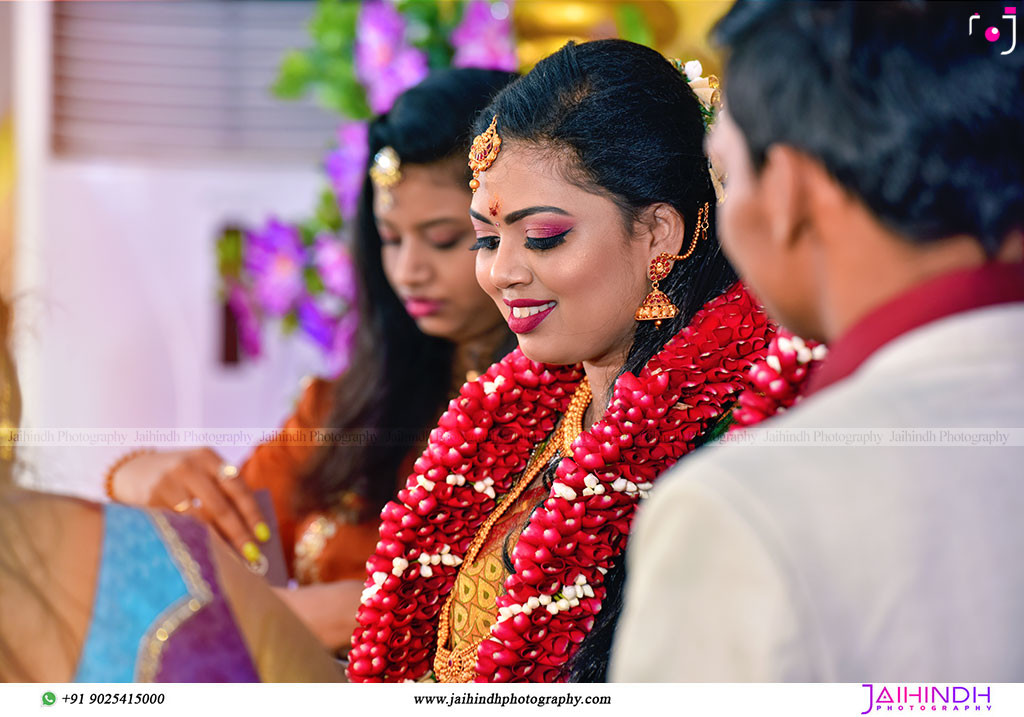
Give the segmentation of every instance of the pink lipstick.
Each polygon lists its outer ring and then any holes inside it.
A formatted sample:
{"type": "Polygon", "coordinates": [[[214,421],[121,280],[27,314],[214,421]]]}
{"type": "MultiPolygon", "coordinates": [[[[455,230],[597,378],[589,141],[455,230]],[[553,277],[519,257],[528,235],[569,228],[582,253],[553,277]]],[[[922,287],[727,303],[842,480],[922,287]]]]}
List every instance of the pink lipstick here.
{"type": "Polygon", "coordinates": [[[442,301],[435,300],[417,297],[409,297],[404,299],[404,305],[408,314],[415,319],[430,316],[439,312],[443,305],[442,301]]]}
{"type": "Polygon", "coordinates": [[[537,328],[556,306],[558,302],[526,299],[506,300],[504,302],[511,310],[507,320],[510,329],[517,334],[526,334],[537,328]]]}

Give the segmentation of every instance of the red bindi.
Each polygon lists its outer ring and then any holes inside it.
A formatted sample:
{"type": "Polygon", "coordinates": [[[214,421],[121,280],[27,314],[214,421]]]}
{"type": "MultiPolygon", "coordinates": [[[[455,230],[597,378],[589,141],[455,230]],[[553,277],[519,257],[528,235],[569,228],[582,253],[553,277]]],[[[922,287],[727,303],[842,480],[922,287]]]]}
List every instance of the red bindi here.
{"type": "Polygon", "coordinates": [[[489,206],[489,212],[492,217],[498,217],[500,210],[500,199],[495,198],[489,206]]]}

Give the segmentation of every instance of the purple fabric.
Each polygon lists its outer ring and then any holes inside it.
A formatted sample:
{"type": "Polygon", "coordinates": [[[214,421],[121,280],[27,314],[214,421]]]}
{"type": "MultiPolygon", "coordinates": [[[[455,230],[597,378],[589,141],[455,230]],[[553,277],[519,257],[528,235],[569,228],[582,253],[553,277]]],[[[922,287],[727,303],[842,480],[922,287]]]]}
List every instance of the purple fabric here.
{"type": "Polygon", "coordinates": [[[168,515],[168,520],[190,553],[212,593],[212,600],[180,625],[164,646],[161,662],[155,678],[155,682],[259,682],[260,678],[229,606],[222,592],[210,552],[208,535],[205,527],[185,517],[168,515]]]}

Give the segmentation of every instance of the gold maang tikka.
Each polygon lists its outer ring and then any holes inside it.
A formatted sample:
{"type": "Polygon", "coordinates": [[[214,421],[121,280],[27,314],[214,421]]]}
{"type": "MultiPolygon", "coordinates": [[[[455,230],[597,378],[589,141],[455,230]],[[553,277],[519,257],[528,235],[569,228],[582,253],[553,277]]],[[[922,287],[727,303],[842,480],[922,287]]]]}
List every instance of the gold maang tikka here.
{"type": "Polygon", "coordinates": [[[474,194],[479,187],[479,174],[489,168],[498,156],[502,140],[496,129],[497,116],[495,115],[487,129],[475,138],[470,149],[468,164],[474,175],[469,185],[474,194]]]}
{"type": "Polygon", "coordinates": [[[390,190],[400,182],[402,178],[400,157],[392,147],[386,146],[375,154],[369,173],[371,180],[380,199],[385,208],[390,207],[393,203],[393,197],[390,190]]]}

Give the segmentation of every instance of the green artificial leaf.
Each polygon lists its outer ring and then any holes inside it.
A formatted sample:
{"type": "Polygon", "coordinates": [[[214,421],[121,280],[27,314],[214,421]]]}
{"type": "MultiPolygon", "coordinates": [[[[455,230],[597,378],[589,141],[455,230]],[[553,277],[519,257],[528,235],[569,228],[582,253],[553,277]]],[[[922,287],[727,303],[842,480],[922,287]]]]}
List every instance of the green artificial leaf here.
{"type": "Polygon", "coordinates": [[[363,86],[353,79],[351,82],[324,84],[317,87],[317,99],[325,107],[350,119],[368,119],[372,117],[363,86]]]}
{"type": "Polygon", "coordinates": [[[324,56],[321,78],[317,86],[317,97],[322,105],[351,119],[367,119],[372,116],[366,97],[366,91],[356,77],[354,66],[350,58],[331,56],[324,56]]]}
{"type": "Polygon", "coordinates": [[[323,281],[315,267],[306,267],[304,270],[304,282],[307,292],[315,296],[324,292],[325,288],[323,281]]]}
{"type": "Polygon", "coordinates": [[[729,410],[705,433],[703,437],[698,438],[699,445],[703,445],[716,441],[729,431],[734,424],[733,411],[734,406],[731,406],[729,410]]]}
{"type": "Polygon", "coordinates": [[[454,52],[448,43],[441,43],[439,44],[433,44],[427,47],[423,48],[427,54],[428,66],[433,70],[444,69],[450,67],[454,56],[454,52]]]}
{"type": "Polygon", "coordinates": [[[316,72],[314,63],[307,51],[293,50],[285,54],[280,64],[277,77],[272,87],[273,93],[278,97],[284,99],[297,99],[303,96],[311,83],[315,80],[316,72]]]}
{"type": "Polygon", "coordinates": [[[343,225],[343,220],[340,214],[336,197],[333,191],[329,186],[325,186],[322,190],[319,196],[315,213],[315,217],[318,224],[325,229],[335,234],[339,232],[343,225]]]}
{"type": "Polygon", "coordinates": [[[360,3],[349,0],[320,0],[309,24],[310,34],[318,46],[327,52],[341,52],[346,49],[346,45],[350,45],[355,34],[360,7],[360,3]]]}
{"type": "Polygon", "coordinates": [[[716,118],[716,111],[714,107],[709,108],[701,104],[700,108],[704,125],[706,131],[710,131],[710,130],[714,123],[716,118]]]}
{"type": "Polygon", "coordinates": [[[655,40],[654,34],[646,17],[640,8],[632,4],[620,4],[615,9],[617,27],[621,38],[654,48],[655,40]]]}
{"type": "Polygon", "coordinates": [[[438,9],[439,26],[444,30],[449,31],[455,27],[461,20],[465,12],[466,4],[463,0],[450,0],[447,2],[440,3],[438,9]]]}
{"type": "Polygon", "coordinates": [[[397,4],[398,10],[404,15],[407,21],[411,23],[418,23],[429,27],[437,25],[440,20],[440,11],[439,6],[445,3],[434,0],[403,0],[397,4]]]}
{"type": "Polygon", "coordinates": [[[354,58],[351,52],[347,54],[335,54],[323,53],[322,66],[322,79],[329,82],[335,78],[350,79],[355,79],[356,77],[354,58]]]}
{"type": "Polygon", "coordinates": [[[307,221],[299,224],[297,228],[298,228],[300,239],[303,245],[308,247],[312,245],[314,241],[316,232],[314,228],[310,226],[311,222],[307,221]]]}
{"type": "Polygon", "coordinates": [[[219,275],[225,279],[237,279],[241,272],[243,257],[243,233],[237,229],[226,229],[216,241],[216,250],[219,275]]]}
{"type": "Polygon", "coordinates": [[[299,320],[296,311],[291,311],[283,317],[281,324],[282,332],[286,335],[293,333],[299,326],[299,320]]]}
{"type": "Polygon", "coordinates": [[[353,65],[353,50],[360,3],[349,0],[320,0],[308,26],[313,42],[312,48],[288,52],[282,60],[273,88],[274,94],[283,99],[297,99],[313,89],[316,99],[327,109],[346,116],[362,118],[370,115],[365,103],[365,94],[355,77],[353,65]],[[356,91],[350,88],[357,84],[356,91]]]}
{"type": "Polygon", "coordinates": [[[448,0],[444,2],[436,2],[432,0],[405,0],[396,5],[408,22],[406,38],[412,45],[422,50],[427,54],[428,64],[431,69],[442,69],[450,66],[454,51],[449,40],[450,33],[461,18],[465,3],[460,0],[448,0]]]}

